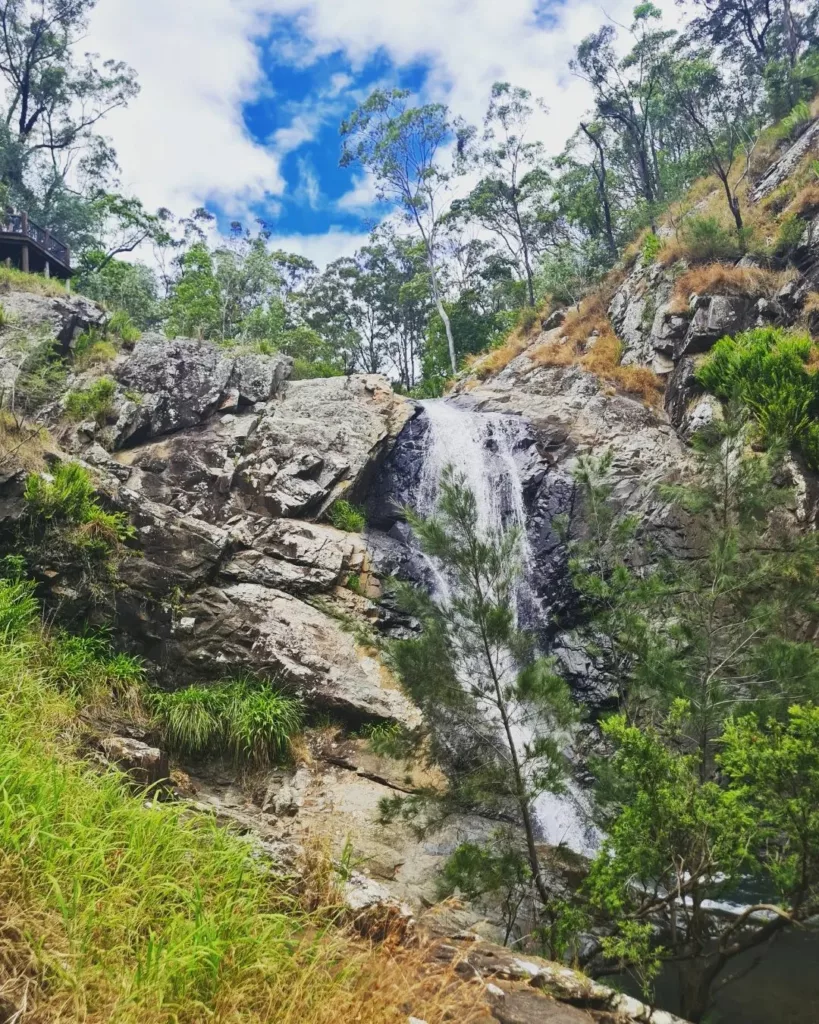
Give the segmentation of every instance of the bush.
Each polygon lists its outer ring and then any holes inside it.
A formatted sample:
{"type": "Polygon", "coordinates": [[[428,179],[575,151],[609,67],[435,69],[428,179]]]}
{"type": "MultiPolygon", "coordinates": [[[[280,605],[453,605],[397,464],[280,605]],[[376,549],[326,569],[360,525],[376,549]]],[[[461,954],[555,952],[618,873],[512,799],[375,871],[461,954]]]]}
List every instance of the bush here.
{"type": "Polygon", "coordinates": [[[813,344],[809,336],[789,333],[781,328],[761,328],[742,333],[733,338],[725,337],[718,341],[709,357],[697,372],[697,379],[710,391],[721,398],[738,400],[749,410],[757,427],[760,441],[767,446],[783,444],[801,449],[813,468],[819,468],[819,424],[815,421],[819,411],[819,377],[806,365],[814,354],[813,344]]]}
{"type": "Polygon", "coordinates": [[[680,239],[686,254],[693,262],[733,261],[741,257],[745,251],[747,234],[724,227],[716,217],[699,216],[688,219],[680,230],[680,239]]]}
{"type": "Polygon", "coordinates": [[[101,377],[86,388],[69,392],[65,399],[64,405],[66,412],[70,419],[76,422],[92,418],[100,427],[104,425],[113,409],[113,400],[116,393],[116,383],[108,377],[101,377]]]}
{"type": "Polygon", "coordinates": [[[95,328],[91,328],[80,335],[74,344],[73,353],[75,364],[82,370],[98,364],[108,362],[116,357],[117,350],[114,344],[108,340],[104,334],[95,328]]]}
{"type": "Polygon", "coordinates": [[[56,354],[53,340],[49,339],[36,345],[22,365],[16,384],[15,393],[15,401],[16,407],[29,414],[56,399],[64,387],[68,371],[66,361],[56,354]]]}
{"type": "Polygon", "coordinates": [[[653,232],[649,232],[646,236],[641,249],[641,263],[643,267],[647,267],[655,263],[659,254],[663,247],[663,241],[653,232]]]}
{"type": "Polygon", "coordinates": [[[141,333],[134,323],[129,313],[123,310],[116,310],[107,322],[107,332],[117,337],[127,345],[131,345],[140,339],[141,333]]]}
{"type": "Polygon", "coordinates": [[[328,518],[333,526],[346,532],[361,532],[366,524],[366,517],[363,509],[343,499],[339,499],[333,503],[328,512],[328,518]]]}
{"type": "Polygon", "coordinates": [[[530,333],[536,325],[539,325],[541,318],[540,314],[537,308],[533,306],[524,306],[519,311],[517,317],[517,326],[522,334],[526,335],[530,333]]]}
{"type": "Polygon", "coordinates": [[[95,547],[108,551],[135,535],[135,529],[129,523],[126,513],[105,511],[94,498],[94,485],[87,470],[76,462],[59,463],[50,474],[31,473],[27,478],[24,493],[29,522],[33,527],[47,528],[51,526],[76,527],[69,536],[72,541],[82,547],[95,547]]]}
{"type": "Polygon", "coordinates": [[[281,759],[288,751],[290,738],[300,730],[302,719],[301,703],[296,699],[281,694],[268,683],[241,678],[205,687],[194,686],[167,693],[155,693],[151,699],[151,706],[162,722],[166,740],[172,750],[195,757],[218,752],[222,746],[231,751],[237,763],[251,763],[260,767],[281,759]]]}

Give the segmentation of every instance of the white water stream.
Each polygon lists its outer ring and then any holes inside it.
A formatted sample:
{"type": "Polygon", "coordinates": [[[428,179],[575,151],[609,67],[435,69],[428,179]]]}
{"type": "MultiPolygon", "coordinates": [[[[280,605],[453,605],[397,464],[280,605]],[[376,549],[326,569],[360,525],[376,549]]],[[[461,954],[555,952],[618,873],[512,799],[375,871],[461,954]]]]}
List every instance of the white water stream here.
{"type": "MultiPolygon", "coordinates": [[[[522,577],[517,596],[518,614],[531,614],[536,607],[530,582],[535,567],[528,532],[522,479],[515,451],[527,433],[526,423],[516,416],[470,411],[443,399],[421,403],[429,426],[418,494],[414,502],[416,511],[425,516],[435,511],[441,473],[448,465],[460,474],[476,498],[479,529],[484,532],[519,528],[521,535],[522,577]]],[[[599,843],[599,833],[590,821],[586,799],[580,788],[569,780],[565,794],[543,793],[535,803],[535,812],[543,841],[552,845],[564,844],[581,854],[593,855],[599,843]]],[[[535,729],[529,709],[520,708],[515,716],[516,743],[521,753],[534,737],[535,729]]],[[[450,596],[447,580],[433,567],[439,601],[446,602],[450,596]]]]}

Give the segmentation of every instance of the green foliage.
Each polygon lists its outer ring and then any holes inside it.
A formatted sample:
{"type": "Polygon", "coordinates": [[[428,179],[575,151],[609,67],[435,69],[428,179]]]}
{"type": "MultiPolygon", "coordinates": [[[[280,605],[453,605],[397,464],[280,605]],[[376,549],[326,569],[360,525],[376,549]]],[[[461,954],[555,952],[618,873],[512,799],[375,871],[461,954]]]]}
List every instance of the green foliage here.
{"type": "Polygon", "coordinates": [[[523,334],[529,334],[539,324],[540,316],[538,309],[532,306],[525,306],[520,309],[517,319],[517,325],[523,334]]]}
{"type": "Polygon", "coordinates": [[[356,593],[360,593],[361,589],[361,580],[359,574],[351,574],[347,577],[346,584],[347,588],[356,593]]]}
{"type": "Polygon", "coordinates": [[[686,219],[680,230],[680,239],[689,258],[695,262],[734,261],[743,255],[746,247],[744,234],[725,228],[717,218],[708,216],[697,216],[686,219]]]}
{"type": "Polygon", "coordinates": [[[787,138],[795,136],[798,131],[812,119],[811,109],[806,101],[800,100],[794,105],[786,116],[782,119],[777,127],[777,135],[781,138],[787,138]]]}
{"type": "Polygon", "coordinates": [[[812,338],[777,328],[761,328],[724,338],[717,342],[705,363],[697,370],[697,378],[707,389],[722,398],[738,400],[750,411],[761,442],[770,448],[782,445],[797,447],[813,468],[819,468],[819,377],[806,365],[813,351],[812,338]]]}
{"type": "Polygon", "coordinates": [[[109,319],[105,329],[126,344],[130,345],[139,340],[141,333],[135,324],[130,314],[125,310],[120,309],[114,312],[109,319]]]}
{"type": "Polygon", "coordinates": [[[300,729],[302,718],[301,702],[276,691],[269,683],[240,678],[205,687],[193,686],[170,692],[155,692],[150,699],[151,706],[163,725],[167,742],[176,751],[196,757],[226,749],[231,751],[236,762],[263,766],[280,760],[288,751],[290,738],[300,729]]]}
{"type": "Polygon", "coordinates": [[[24,495],[27,511],[29,542],[42,548],[42,553],[49,554],[46,538],[54,541],[58,534],[74,549],[84,551],[93,558],[109,561],[119,550],[122,544],[135,536],[135,530],[129,523],[127,513],[108,512],[95,500],[93,483],[87,471],[76,462],[57,463],[51,474],[31,474],[27,477],[24,495]]]}
{"type": "Polygon", "coordinates": [[[349,532],[360,533],[366,525],[366,518],[363,508],[354,505],[344,499],[338,499],[331,506],[327,514],[329,520],[337,529],[349,532]]]}
{"type": "Polygon", "coordinates": [[[497,833],[494,843],[485,846],[470,842],[460,844],[444,864],[439,883],[440,895],[447,898],[457,891],[474,903],[489,898],[500,907],[505,929],[504,945],[511,937],[519,915],[531,890],[531,871],[524,857],[509,844],[509,837],[503,833],[497,833]]]}
{"type": "Polygon", "coordinates": [[[72,282],[79,292],[101,303],[114,312],[109,323],[109,328],[127,343],[137,339],[133,337],[133,330],[142,330],[158,326],[162,316],[162,305],[158,297],[157,281],[153,270],[142,264],[107,258],[106,254],[97,250],[83,253],[82,265],[72,282]],[[121,334],[111,326],[115,317],[120,313],[129,318],[133,328],[121,334]]]}
{"type": "Polygon", "coordinates": [[[107,338],[106,334],[95,328],[91,328],[78,336],[73,347],[73,356],[75,364],[81,371],[95,365],[113,360],[117,354],[117,347],[107,338]]]}
{"type": "Polygon", "coordinates": [[[58,398],[64,388],[68,372],[67,362],[56,353],[53,339],[48,339],[34,344],[30,352],[22,363],[15,389],[15,406],[25,413],[31,414],[58,398]]]}
{"type": "Polygon", "coordinates": [[[361,733],[369,742],[370,746],[375,754],[397,760],[408,760],[416,748],[415,738],[411,731],[398,723],[378,723],[362,727],[361,733]]]}
{"type": "Polygon", "coordinates": [[[641,263],[644,268],[654,264],[664,244],[657,234],[653,232],[649,232],[646,236],[643,243],[641,251],[641,263]]]}
{"type": "Polygon", "coordinates": [[[799,244],[805,231],[805,221],[797,215],[791,215],[783,218],[780,222],[776,239],[773,245],[773,252],[777,257],[788,257],[799,244]]]}
{"type": "Polygon", "coordinates": [[[809,706],[791,708],[787,721],[773,721],[763,728],[755,715],[728,722],[718,758],[723,784],[702,779],[698,754],[683,755],[653,729],[629,726],[621,715],[604,723],[605,734],[615,746],[611,767],[621,780],[623,798],[588,877],[587,890],[593,905],[605,909],[618,928],[603,949],[635,970],[647,993],[664,959],[679,961],[684,975],[681,1010],[691,1020],[700,1021],[708,1007],[712,983],[733,958],[763,943],[788,925],[805,919],[819,908],[819,744],[819,709],[809,706]],[[744,914],[741,921],[709,914],[708,900],[719,900],[750,879],[774,891],[778,912],[767,918],[744,914]],[[669,943],[666,949],[653,941],[651,920],[661,920],[669,943]]]}
{"type": "Polygon", "coordinates": [[[69,391],[64,399],[64,408],[70,419],[76,422],[92,418],[99,426],[103,426],[113,411],[116,392],[116,384],[111,378],[101,377],[90,384],[85,388],[69,391]]]}

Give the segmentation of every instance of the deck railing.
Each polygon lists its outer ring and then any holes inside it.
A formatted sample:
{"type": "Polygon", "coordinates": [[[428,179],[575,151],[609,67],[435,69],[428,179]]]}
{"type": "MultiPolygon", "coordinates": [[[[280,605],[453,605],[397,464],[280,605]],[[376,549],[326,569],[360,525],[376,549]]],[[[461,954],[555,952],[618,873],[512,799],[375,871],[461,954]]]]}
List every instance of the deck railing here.
{"type": "Polygon", "coordinates": [[[0,232],[28,238],[47,254],[68,268],[70,268],[70,248],[53,236],[48,231],[31,221],[26,213],[12,213],[4,214],[0,226],[0,232]]]}

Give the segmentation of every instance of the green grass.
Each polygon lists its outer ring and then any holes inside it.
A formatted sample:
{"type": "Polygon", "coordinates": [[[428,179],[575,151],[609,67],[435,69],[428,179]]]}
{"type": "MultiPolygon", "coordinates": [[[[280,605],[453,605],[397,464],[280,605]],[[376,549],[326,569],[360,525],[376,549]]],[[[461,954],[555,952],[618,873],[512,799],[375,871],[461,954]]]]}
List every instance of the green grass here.
{"type": "Polygon", "coordinates": [[[333,503],[327,514],[332,525],[338,529],[348,532],[361,532],[366,524],[364,510],[343,499],[339,499],[333,503]]]}
{"type": "Polygon", "coordinates": [[[118,310],[112,314],[107,323],[106,328],[106,332],[118,338],[126,345],[133,345],[140,339],[141,333],[134,323],[130,315],[125,310],[118,310]]]}
{"type": "Polygon", "coordinates": [[[0,266],[0,292],[23,291],[44,295],[64,298],[66,294],[66,286],[58,280],[48,279],[39,274],[25,273],[15,268],[0,266]]]}
{"type": "Polygon", "coordinates": [[[129,525],[127,514],[120,512],[106,512],[96,500],[93,482],[87,470],[78,463],[64,462],[56,465],[50,473],[30,473],[26,480],[24,495],[28,516],[32,524],[72,526],[79,528],[74,537],[77,542],[101,543],[110,548],[133,537],[136,531],[129,525]]]}
{"type": "Polygon", "coordinates": [[[155,692],[150,699],[150,705],[162,723],[166,741],[173,751],[194,756],[230,751],[237,763],[248,763],[261,767],[281,760],[288,752],[290,739],[301,729],[302,711],[299,700],[280,693],[268,683],[241,677],[206,687],[193,686],[170,692],[155,692]]]}
{"type": "Polygon", "coordinates": [[[435,989],[428,974],[354,939],[334,925],[337,909],[317,894],[318,875],[312,880],[312,911],[291,882],[273,874],[251,843],[180,804],[146,804],[144,794],[134,794],[118,771],[102,769],[73,748],[81,731],[77,717],[99,653],[112,671],[113,658],[99,637],[74,646],[44,629],[30,583],[0,578],[0,902],[4,913],[0,934],[0,984],[5,1012],[25,1007],[24,1024],[271,1024],[332,1024],[353,1019],[365,1024],[404,1024],[409,1008],[433,1024],[449,1019],[472,1019],[449,994],[447,975],[435,989]]]}
{"type": "Polygon", "coordinates": [[[116,393],[116,384],[111,378],[101,377],[86,388],[69,391],[65,398],[64,405],[66,413],[71,420],[76,422],[93,419],[99,426],[103,426],[113,411],[113,400],[116,393]]]}

